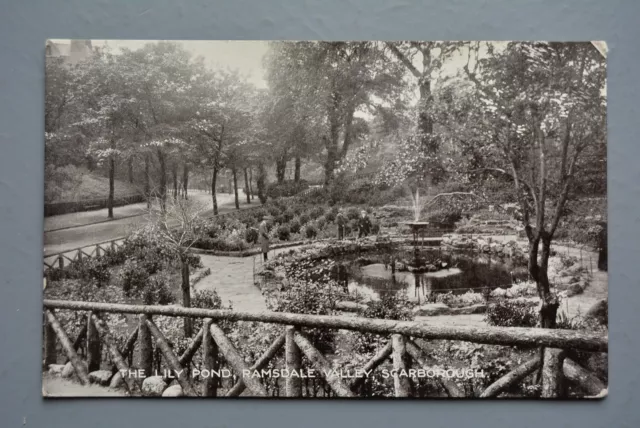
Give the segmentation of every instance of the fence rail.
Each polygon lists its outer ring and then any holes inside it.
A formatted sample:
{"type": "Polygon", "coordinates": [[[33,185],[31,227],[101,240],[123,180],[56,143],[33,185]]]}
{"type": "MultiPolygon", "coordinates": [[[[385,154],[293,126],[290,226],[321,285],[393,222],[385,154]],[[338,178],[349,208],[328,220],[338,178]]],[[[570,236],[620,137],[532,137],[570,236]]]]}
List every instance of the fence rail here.
{"type": "MultiPolygon", "coordinates": [[[[608,336],[574,331],[530,328],[480,327],[448,327],[434,326],[427,323],[339,316],[310,315],[276,312],[249,312],[162,306],[149,306],[54,300],[44,300],[44,368],[57,361],[56,338],[59,340],[81,383],[89,383],[89,372],[101,367],[100,352],[93,351],[103,344],[107,346],[115,369],[125,373],[131,368],[125,360],[134,350],[137,340],[139,353],[138,366],[148,374],[154,366],[153,340],[186,396],[217,397],[219,384],[217,374],[205,379],[198,389],[186,369],[199,347],[203,353],[201,372],[206,369],[215,374],[223,360],[239,375],[238,381],[227,391],[226,396],[238,396],[247,388],[256,396],[266,396],[267,392],[263,383],[252,375],[253,371],[263,369],[284,346],[284,363],[287,370],[301,371],[303,354],[324,380],[334,395],[341,397],[353,397],[361,394],[362,378],[348,382],[335,374],[329,361],[312,343],[304,332],[304,328],[342,329],[366,333],[374,333],[387,337],[388,341],[371,360],[364,365],[365,370],[374,370],[390,358],[394,368],[393,374],[395,397],[411,396],[410,380],[401,374],[412,367],[426,369],[435,363],[415,340],[453,340],[507,346],[542,347],[541,356],[525,362],[486,388],[482,397],[496,396],[542,366],[542,398],[554,398],[563,396],[565,379],[578,384],[592,395],[602,394],[606,387],[599,379],[567,357],[567,351],[574,350],[601,352],[608,352],[608,336]],[[282,325],[281,333],[262,355],[251,366],[247,363],[216,322],[225,321],[250,321],[282,325]],[[156,315],[204,319],[203,327],[192,340],[182,356],[177,356],[153,320],[156,315]],[[137,329],[131,334],[122,350],[118,348],[108,327],[100,317],[105,313],[137,314],[139,321],[137,329]],[[68,310],[87,313],[87,328],[82,330],[75,342],[70,339],[56,316],[56,310],[68,310]],[[78,356],[76,349],[82,340],[86,341],[87,357],[86,363],[78,356]]],[[[464,391],[454,382],[444,377],[436,379],[450,397],[464,397],[464,391]]],[[[288,397],[302,397],[302,383],[295,377],[286,378],[285,390],[288,397]]],[[[125,376],[125,385],[130,395],[140,395],[143,388],[138,379],[125,376]]]]}

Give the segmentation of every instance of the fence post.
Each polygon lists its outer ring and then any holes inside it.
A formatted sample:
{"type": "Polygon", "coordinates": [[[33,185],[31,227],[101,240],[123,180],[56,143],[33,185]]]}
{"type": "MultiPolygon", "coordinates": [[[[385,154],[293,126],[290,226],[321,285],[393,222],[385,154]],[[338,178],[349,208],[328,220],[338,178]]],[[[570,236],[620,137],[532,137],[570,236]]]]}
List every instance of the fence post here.
{"type": "Polygon", "coordinates": [[[87,320],[86,346],[87,352],[87,364],[89,373],[100,369],[101,357],[101,345],[98,331],[96,328],[92,317],[93,313],[89,313],[87,320]]]}
{"type": "Polygon", "coordinates": [[[292,326],[288,326],[286,329],[285,346],[285,350],[286,368],[289,372],[289,376],[285,378],[285,389],[287,397],[302,397],[302,384],[300,376],[292,376],[292,371],[296,371],[299,375],[301,368],[301,353],[299,348],[294,339],[296,328],[292,326]]]}
{"type": "Polygon", "coordinates": [[[407,359],[405,337],[399,334],[392,334],[392,351],[393,367],[396,374],[394,374],[394,385],[395,397],[409,397],[410,385],[408,377],[398,374],[403,371],[407,371],[407,359]]]}
{"type": "Polygon", "coordinates": [[[78,260],[78,261],[82,261],[82,253],[81,249],[78,249],[76,255],[76,256],[78,260]]]}
{"type": "Polygon", "coordinates": [[[113,240],[110,244],[111,248],[111,250],[115,252],[116,248],[115,242],[113,240]]]}
{"type": "Polygon", "coordinates": [[[96,245],[96,258],[102,257],[101,256],[101,249],[100,245],[96,245]]]}
{"type": "Polygon", "coordinates": [[[44,339],[45,343],[44,350],[44,365],[45,369],[48,369],[49,365],[57,363],[57,359],[56,338],[55,332],[50,323],[48,319],[45,316],[44,335],[44,339]]]}
{"type": "Polygon", "coordinates": [[[61,270],[64,269],[64,257],[61,255],[59,255],[58,258],[58,263],[59,267],[61,270]]]}
{"type": "Polygon", "coordinates": [[[541,394],[542,398],[557,398],[563,396],[563,364],[565,355],[563,350],[554,348],[544,348],[543,353],[542,382],[542,389],[541,394]]]}
{"type": "Polygon", "coordinates": [[[217,395],[218,376],[214,375],[214,371],[219,370],[218,347],[213,339],[210,332],[210,328],[212,323],[212,319],[206,319],[204,323],[202,344],[203,348],[203,368],[210,371],[209,376],[205,377],[202,389],[202,396],[209,397],[216,397],[217,395]]]}
{"type": "Polygon", "coordinates": [[[150,317],[142,313],[139,317],[138,336],[138,342],[139,346],[138,353],[138,359],[137,364],[139,369],[143,370],[143,376],[151,376],[153,361],[153,350],[151,334],[146,322],[146,320],[150,317]]]}

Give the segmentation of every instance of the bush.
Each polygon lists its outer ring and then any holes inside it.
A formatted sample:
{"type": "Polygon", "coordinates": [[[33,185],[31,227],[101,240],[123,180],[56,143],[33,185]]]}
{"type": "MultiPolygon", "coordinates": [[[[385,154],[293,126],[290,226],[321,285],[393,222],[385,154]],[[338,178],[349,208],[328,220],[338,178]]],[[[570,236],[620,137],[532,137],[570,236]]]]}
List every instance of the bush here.
{"type": "Polygon", "coordinates": [[[307,224],[305,227],[304,232],[305,236],[309,239],[312,239],[316,237],[318,233],[318,230],[315,225],[311,224],[307,224]]]}
{"type": "Polygon", "coordinates": [[[351,207],[346,211],[346,215],[347,219],[352,220],[356,220],[359,218],[360,214],[360,210],[356,207],[351,207]]]}
{"type": "Polygon", "coordinates": [[[281,184],[275,183],[269,185],[267,191],[267,195],[272,198],[275,199],[282,197],[288,197],[293,196],[301,192],[309,187],[307,182],[303,180],[298,181],[300,182],[289,181],[285,181],[281,184]]]}
{"type": "Polygon", "coordinates": [[[122,283],[122,287],[125,295],[136,294],[140,293],[143,290],[149,285],[149,275],[147,271],[141,267],[136,260],[128,260],[123,267],[120,273],[122,283]]]}
{"type": "Polygon", "coordinates": [[[294,211],[292,209],[288,208],[281,214],[281,217],[283,217],[284,221],[283,223],[287,223],[291,221],[295,216],[296,215],[294,211]]]}
{"type": "Polygon", "coordinates": [[[272,205],[267,208],[267,210],[268,214],[274,217],[275,217],[279,216],[281,211],[277,206],[273,205],[272,205]]]}
{"type": "Polygon", "coordinates": [[[303,225],[307,224],[310,220],[310,218],[308,214],[306,213],[304,213],[299,216],[299,221],[301,225],[303,225]]]}
{"type": "MultiPolygon", "coordinates": [[[[278,312],[287,312],[301,314],[324,315],[332,315],[338,290],[332,290],[333,284],[315,283],[305,282],[295,282],[291,286],[274,304],[272,310],[278,312]]],[[[334,336],[334,331],[322,328],[305,329],[305,333],[315,347],[320,351],[324,353],[330,352],[333,348],[334,336]]]]}
{"type": "Polygon", "coordinates": [[[293,218],[289,223],[289,228],[292,234],[293,233],[298,233],[300,230],[301,226],[300,221],[298,218],[293,218]]]}
{"type": "Polygon", "coordinates": [[[291,231],[290,232],[290,228],[286,225],[280,225],[277,229],[277,234],[278,238],[282,241],[286,241],[289,240],[291,231]]]}
{"type": "Polygon", "coordinates": [[[252,227],[248,227],[245,231],[245,238],[246,242],[252,244],[257,242],[258,240],[259,234],[258,229],[252,227]]]}
{"type": "Polygon", "coordinates": [[[325,210],[324,207],[320,206],[316,206],[309,211],[309,215],[312,220],[314,220],[318,218],[323,215],[325,210]]]}
{"type": "Polygon", "coordinates": [[[323,216],[321,216],[317,218],[315,222],[317,228],[320,230],[324,228],[326,224],[326,218],[323,216]]]}
{"type": "Polygon", "coordinates": [[[337,209],[338,208],[334,207],[332,209],[327,211],[324,216],[327,222],[334,222],[337,214],[337,209]]]}
{"type": "Polygon", "coordinates": [[[504,300],[501,300],[488,306],[485,319],[489,325],[507,327],[534,327],[537,325],[539,318],[537,311],[527,302],[504,300]]]}
{"type": "Polygon", "coordinates": [[[171,279],[166,275],[157,275],[156,277],[149,281],[149,285],[143,290],[143,302],[147,305],[167,305],[173,303],[175,300],[174,296],[171,291],[170,285],[171,279]]]}

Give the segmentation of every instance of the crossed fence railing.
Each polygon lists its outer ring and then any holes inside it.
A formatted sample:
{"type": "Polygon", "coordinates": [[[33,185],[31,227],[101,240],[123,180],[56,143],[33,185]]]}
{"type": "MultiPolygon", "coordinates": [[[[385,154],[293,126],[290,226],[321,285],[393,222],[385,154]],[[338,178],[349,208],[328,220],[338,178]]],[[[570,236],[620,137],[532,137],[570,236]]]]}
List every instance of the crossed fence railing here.
{"type": "MultiPolygon", "coordinates": [[[[592,373],[580,366],[567,356],[570,351],[608,352],[608,336],[577,331],[539,328],[436,326],[423,322],[386,320],[355,317],[297,314],[280,312],[252,312],[160,306],[148,306],[53,300],[44,300],[44,368],[58,360],[56,339],[60,344],[82,384],[90,383],[89,373],[101,366],[101,347],[105,344],[111,356],[113,372],[130,373],[138,369],[150,374],[160,355],[154,357],[153,342],[186,396],[216,397],[221,393],[229,397],[240,396],[247,388],[252,396],[268,396],[263,380],[252,373],[262,370],[284,349],[284,366],[289,373],[302,371],[303,354],[336,397],[355,397],[360,395],[364,376],[347,381],[333,370],[330,361],[313,344],[305,332],[306,328],[341,329],[384,336],[389,340],[362,369],[373,371],[388,359],[392,362],[394,397],[411,397],[411,380],[402,374],[413,368],[427,369],[436,363],[421,347],[417,340],[452,340],[506,346],[539,347],[542,351],[484,389],[480,397],[495,397],[541,368],[541,397],[546,398],[565,397],[567,381],[580,385],[591,396],[604,396],[607,387],[592,373]],[[261,356],[252,363],[246,361],[218,323],[224,321],[249,321],[281,325],[282,331],[261,356]],[[177,355],[152,318],[157,315],[204,319],[203,327],[192,339],[182,355],[177,355]],[[101,316],[110,313],[138,315],[138,325],[121,348],[101,316]],[[86,325],[73,343],[59,320],[56,311],[87,312],[86,325]],[[201,371],[208,370],[210,374],[197,385],[187,368],[199,348],[203,349],[201,371]],[[237,382],[225,392],[219,388],[219,367],[223,361],[237,374],[237,382]],[[81,359],[76,351],[84,340],[87,348],[86,362],[81,359]],[[137,345],[137,367],[132,367],[127,362],[137,345]]],[[[466,393],[457,383],[445,376],[434,378],[449,397],[464,398],[466,393]]],[[[285,377],[285,396],[290,397],[303,397],[303,387],[300,376],[285,377]]],[[[125,389],[133,396],[143,395],[142,378],[123,375],[125,389]]]]}

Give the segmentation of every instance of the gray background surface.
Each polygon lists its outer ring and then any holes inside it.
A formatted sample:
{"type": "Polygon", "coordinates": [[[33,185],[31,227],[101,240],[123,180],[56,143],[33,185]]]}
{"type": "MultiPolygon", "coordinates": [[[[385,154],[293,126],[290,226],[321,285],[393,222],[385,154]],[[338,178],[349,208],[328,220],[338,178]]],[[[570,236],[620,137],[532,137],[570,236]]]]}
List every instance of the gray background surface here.
{"type": "Polygon", "coordinates": [[[640,55],[639,31],[640,1],[615,1],[447,0],[426,2],[393,0],[252,1],[99,0],[1,1],[0,16],[0,427],[146,427],[328,427],[343,426],[398,427],[406,426],[577,427],[640,427],[639,372],[637,365],[639,352],[640,262],[640,146],[638,142],[640,55]],[[167,403],[156,400],[42,400],[40,387],[41,283],[42,250],[44,45],[45,38],[214,39],[472,39],[605,40],[609,43],[609,93],[610,325],[610,396],[601,402],[466,401],[462,402],[428,401],[217,401],[191,400],[167,403]]]}

